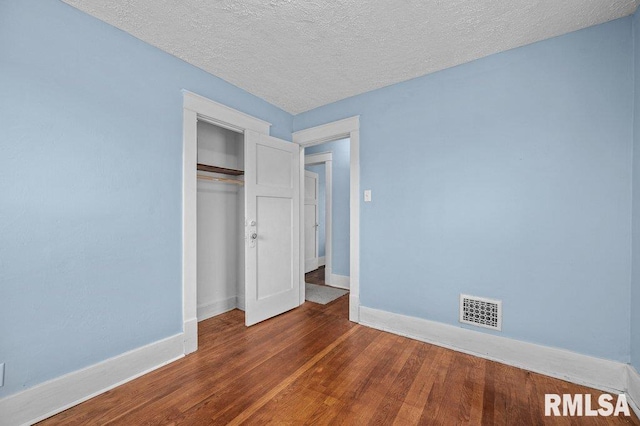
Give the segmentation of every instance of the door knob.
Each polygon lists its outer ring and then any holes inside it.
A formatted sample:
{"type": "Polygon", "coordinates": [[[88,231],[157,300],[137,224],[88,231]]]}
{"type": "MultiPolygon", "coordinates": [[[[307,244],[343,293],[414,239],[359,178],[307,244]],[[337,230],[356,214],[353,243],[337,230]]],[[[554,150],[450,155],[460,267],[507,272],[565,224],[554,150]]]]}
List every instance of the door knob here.
{"type": "Polygon", "coordinates": [[[257,238],[257,233],[253,233],[252,232],[251,237],[252,240],[256,240],[257,238]]]}

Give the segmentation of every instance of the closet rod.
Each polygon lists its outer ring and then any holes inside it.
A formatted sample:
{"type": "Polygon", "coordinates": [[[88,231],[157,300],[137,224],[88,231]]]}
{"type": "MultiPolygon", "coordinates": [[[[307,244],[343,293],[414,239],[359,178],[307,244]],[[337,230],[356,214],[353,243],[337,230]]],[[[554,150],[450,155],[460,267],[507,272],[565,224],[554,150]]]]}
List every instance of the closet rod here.
{"type": "Polygon", "coordinates": [[[244,185],[244,182],[239,180],[233,179],[224,178],[209,176],[200,174],[196,174],[198,179],[214,181],[226,183],[230,183],[240,185],[244,185]]]}

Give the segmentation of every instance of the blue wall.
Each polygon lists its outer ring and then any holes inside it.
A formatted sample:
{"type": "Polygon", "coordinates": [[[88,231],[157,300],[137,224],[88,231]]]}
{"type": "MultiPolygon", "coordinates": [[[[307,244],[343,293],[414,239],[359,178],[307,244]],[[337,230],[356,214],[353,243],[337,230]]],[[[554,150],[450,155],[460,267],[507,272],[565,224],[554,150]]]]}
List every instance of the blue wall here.
{"type": "Polygon", "coordinates": [[[633,159],[633,236],[632,252],[633,261],[630,304],[631,308],[631,364],[640,372],[640,14],[636,12],[633,19],[634,77],[634,111],[633,140],[634,144],[633,159]]]}
{"type": "Polygon", "coordinates": [[[336,141],[329,142],[314,146],[305,149],[305,154],[310,154],[324,152],[332,152],[332,181],[332,250],[332,273],[344,276],[350,276],[350,227],[350,142],[348,138],[336,141]]]}
{"type": "Polygon", "coordinates": [[[1,397],[177,333],[182,330],[181,239],[182,90],[187,89],[273,123],[272,135],[291,140],[292,116],[231,85],[58,1],[0,1],[0,252],[0,362],[6,362],[6,385],[0,389],[1,397]]]}
{"type": "Polygon", "coordinates": [[[294,131],[360,114],[361,188],[373,190],[373,203],[361,203],[361,303],[365,306],[456,325],[460,292],[504,300],[503,336],[625,362],[629,362],[631,245],[632,67],[631,18],[627,17],[340,101],[294,117],[294,131]]]}
{"type": "Polygon", "coordinates": [[[325,218],[326,200],[326,178],[325,167],[324,163],[319,165],[306,165],[304,169],[318,174],[318,252],[318,256],[322,257],[326,255],[326,222],[325,218]]]}

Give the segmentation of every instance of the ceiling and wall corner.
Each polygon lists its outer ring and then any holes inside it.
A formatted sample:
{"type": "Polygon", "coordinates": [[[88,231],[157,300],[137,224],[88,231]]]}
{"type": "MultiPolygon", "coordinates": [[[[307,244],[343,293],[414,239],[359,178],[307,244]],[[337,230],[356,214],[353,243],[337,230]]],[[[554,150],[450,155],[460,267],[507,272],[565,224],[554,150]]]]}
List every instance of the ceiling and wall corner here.
{"type": "Polygon", "coordinates": [[[462,0],[427,2],[408,0],[393,3],[346,0],[335,2],[307,2],[303,0],[238,1],[226,0],[214,2],[203,0],[172,1],[168,0],[118,0],[107,2],[96,0],[62,0],[67,3],[183,60],[231,83],[294,115],[359,94],[448,68],[490,55],[632,14],[638,5],[638,0],[542,0],[533,2],[524,0],[500,0],[472,3],[462,0]]]}

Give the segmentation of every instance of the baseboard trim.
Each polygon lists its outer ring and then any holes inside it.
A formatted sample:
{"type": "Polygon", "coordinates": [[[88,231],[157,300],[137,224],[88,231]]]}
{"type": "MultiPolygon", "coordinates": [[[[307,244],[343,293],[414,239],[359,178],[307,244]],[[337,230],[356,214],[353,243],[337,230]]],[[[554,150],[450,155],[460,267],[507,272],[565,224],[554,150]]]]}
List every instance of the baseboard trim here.
{"type": "Polygon", "coordinates": [[[331,273],[330,278],[330,286],[336,287],[348,290],[350,289],[350,277],[331,273]]]}
{"type": "Polygon", "coordinates": [[[0,425],[13,426],[35,423],[58,413],[87,400],[183,357],[183,333],[170,337],[133,350],[85,368],[54,379],[9,396],[0,400],[0,425]]]}
{"type": "Polygon", "coordinates": [[[245,297],[243,296],[236,296],[236,308],[242,311],[245,311],[245,297]]]}
{"type": "Polygon", "coordinates": [[[324,256],[318,258],[318,265],[321,266],[325,266],[326,264],[326,257],[324,256]]]}
{"type": "Polygon", "coordinates": [[[190,318],[192,319],[185,320],[183,324],[184,335],[183,340],[183,351],[184,355],[192,353],[196,351],[198,347],[198,318],[190,318]]]}
{"type": "Polygon", "coordinates": [[[359,296],[351,293],[349,295],[349,320],[353,322],[360,323],[360,307],[359,296]]]}
{"type": "Polygon", "coordinates": [[[633,410],[640,419],[640,375],[636,369],[632,365],[627,365],[627,387],[626,392],[628,401],[633,410]]]}
{"type": "Polygon", "coordinates": [[[197,315],[198,321],[202,321],[209,318],[216,316],[229,311],[235,309],[237,304],[237,300],[236,296],[233,297],[216,301],[203,305],[197,307],[197,315]]]}
{"type": "Polygon", "coordinates": [[[609,392],[624,392],[627,386],[627,364],[580,354],[569,351],[492,335],[419,318],[407,316],[360,306],[360,324],[367,326],[476,356],[538,373],[609,392]]]}

